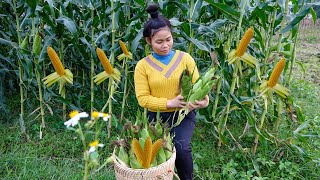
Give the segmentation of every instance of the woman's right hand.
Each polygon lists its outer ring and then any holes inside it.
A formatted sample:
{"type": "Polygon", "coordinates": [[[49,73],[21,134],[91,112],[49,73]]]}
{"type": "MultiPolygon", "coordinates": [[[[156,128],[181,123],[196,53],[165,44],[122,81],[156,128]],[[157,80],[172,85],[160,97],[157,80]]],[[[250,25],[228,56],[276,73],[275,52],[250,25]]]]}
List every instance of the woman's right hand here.
{"type": "Polygon", "coordinates": [[[168,110],[170,108],[183,108],[185,107],[187,103],[183,101],[183,97],[182,95],[178,95],[176,98],[169,100],[167,100],[167,106],[168,110]]]}

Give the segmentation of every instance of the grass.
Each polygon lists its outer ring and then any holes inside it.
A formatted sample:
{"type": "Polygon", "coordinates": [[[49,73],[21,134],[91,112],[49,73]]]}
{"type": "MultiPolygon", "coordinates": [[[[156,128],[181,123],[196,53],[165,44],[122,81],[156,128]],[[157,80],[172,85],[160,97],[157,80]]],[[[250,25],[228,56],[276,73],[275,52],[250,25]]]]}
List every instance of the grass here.
{"type": "MultiPolygon", "coordinates": [[[[269,142],[261,145],[255,158],[248,153],[243,153],[232,140],[220,149],[217,149],[218,138],[213,126],[198,119],[192,143],[195,174],[195,179],[316,179],[320,179],[320,155],[319,146],[320,108],[319,71],[319,44],[320,40],[319,36],[313,36],[314,32],[307,30],[301,32],[300,41],[297,52],[298,61],[302,65],[296,64],[294,73],[295,77],[292,81],[290,88],[292,97],[296,107],[300,107],[305,116],[305,120],[311,122],[301,133],[314,136],[305,137],[305,143],[298,143],[310,156],[304,156],[300,154],[296,150],[289,147],[285,143],[273,144],[269,142]]],[[[83,175],[84,164],[82,152],[82,146],[78,136],[74,132],[66,130],[61,119],[50,115],[46,116],[47,127],[44,133],[44,138],[40,141],[38,137],[40,122],[32,116],[26,118],[26,127],[32,141],[27,143],[22,141],[18,120],[18,112],[14,111],[19,108],[19,98],[17,92],[7,92],[7,102],[9,114],[1,114],[0,119],[0,178],[6,179],[81,179],[83,175]]],[[[288,119],[280,125],[279,136],[288,141],[297,141],[293,136],[292,132],[304,122],[295,123],[288,119]]],[[[94,174],[93,179],[115,179],[112,165],[108,165],[100,171],[94,174]]],[[[248,152],[253,144],[254,135],[248,133],[244,138],[238,141],[248,152]]],[[[236,139],[242,133],[242,129],[237,129],[238,121],[228,126],[236,139]]],[[[111,149],[106,145],[101,155],[101,159],[105,159],[110,155],[111,149]]],[[[112,134],[112,139],[116,138],[117,134],[122,131],[119,125],[112,134]]],[[[105,145],[109,142],[105,130],[102,135],[105,145]]]]}

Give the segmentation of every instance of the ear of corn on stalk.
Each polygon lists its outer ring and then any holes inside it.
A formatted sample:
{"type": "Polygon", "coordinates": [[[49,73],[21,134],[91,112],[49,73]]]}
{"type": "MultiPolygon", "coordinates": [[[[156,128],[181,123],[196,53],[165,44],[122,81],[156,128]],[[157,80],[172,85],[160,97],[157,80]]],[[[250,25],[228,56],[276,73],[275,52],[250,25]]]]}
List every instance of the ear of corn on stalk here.
{"type": "Polygon", "coordinates": [[[125,55],[129,55],[129,53],[124,43],[120,40],[119,43],[122,50],[125,55]]]}
{"type": "Polygon", "coordinates": [[[47,49],[48,55],[52,63],[52,66],[53,64],[55,71],[56,69],[57,74],[61,76],[65,74],[65,70],[61,61],[54,49],[52,47],[48,46],[47,49]]]}
{"type": "Polygon", "coordinates": [[[244,35],[239,44],[236,50],[233,50],[229,53],[228,58],[228,64],[233,64],[235,67],[236,75],[239,71],[240,75],[242,72],[241,61],[242,61],[250,66],[250,67],[255,68],[256,68],[258,76],[259,78],[259,71],[260,73],[259,67],[257,61],[254,57],[247,53],[246,54],[246,50],[253,36],[254,32],[253,28],[249,28],[244,35]]]}
{"type": "Polygon", "coordinates": [[[117,58],[120,60],[125,59],[123,58],[132,59],[132,53],[128,51],[127,47],[126,47],[125,43],[120,40],[119,41],[120,47],[123,53],[124,54],[119,55],[117,58]]]}
{"type": "Polygon", "coordinates": [[[110,63],[109,60],[106,55],[102,50],[103,49],[97,48],[96,51],[98,57],[106,73],[110,75],[112,72],[113,74],[113,68],[110,63]]]}
{"type": "Polygon", "coordinates": [[[273,101],[272,93],[273,91],[275,92],[281,96],[283,98],[287,98],[289,95],[289,89],[288,89],[277,83],[280,76],[285,66],[286,62],[285,58],[282,58],[276,65],[273,70],[270,76],[268,81],[264,81],[260,86],[260,88],[261,96],[265,98],[266,96],[272,103],[273,101]]]}
{"type": "Polygon", "coordinates": [[[251,39],[252,39],[254,32],[253,28],[249,28],[245,33],[238,46],[236,51],[236,55],[239,57],[242,57],[240,56],[244,55],[245,52],[249,44],[251,39]]]}
{"type": "Polygon", "coordinates": [[[273,87],[277,84],[279,78],[285,66],[286,62],[285,58],[282,58],[276,65],[273,70],[268,81],[268,84],[267,85],[272,88],[273,87]]]}
{"type": "Polygon", "coordinates": [[[38,56],[40,55],[41,49],[41,39],[39,33],[37,32],[34,38],[33,45],[33,53],[37,55],[38,56]]]}
{"type": "Polygon", "coordinates": [[[108,78],[110,78],[116,83],[118,83],[120,80],[120,71],[115,68],[113,68],[109,61],[109,60],[106,55],[103,51],[102,49],[98,48],[97,47],[96,51],[98,58],[100,61],[104,69],[105,70],[92,78],[94,78],[94,82],[98,84],[98,85],[108,78]]]}
{"type": "Polygon", "coordinates": [[[28,43],[29,35],[27,34],[21,44],[21,48],[22,50],[26,50],[27,48],[28,43]]]}
{"type": "Polygon", "coordinates": [[[57,72],[52,73],[44,78],[43,77],[44,83],[47,87],[49,87],[53,84],[58,81],[59,83],[59,94],[61,94],[64,87],[65,83],[68,83],[73,84],[73,76],[72,72],[68,69],[64,69],[64,68],[57,54],[54,50],[54,49],[49,46],[47,48],[47,52],[50,59],[56,71],[57,72]]]}

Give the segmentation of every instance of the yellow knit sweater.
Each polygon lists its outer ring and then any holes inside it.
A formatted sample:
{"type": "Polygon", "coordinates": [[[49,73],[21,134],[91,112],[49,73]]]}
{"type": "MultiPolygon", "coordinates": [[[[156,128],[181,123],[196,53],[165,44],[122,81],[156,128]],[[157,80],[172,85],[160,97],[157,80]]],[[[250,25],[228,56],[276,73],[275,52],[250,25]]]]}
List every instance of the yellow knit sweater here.
{"type": "Polygon", "coordinates": [[[194,59],[187,53],[177,50],[176,50],[175,54],[172,59],[168,65],[163,64],[150,55],[140,60],[137,64],[135,68],[134,79],[136,96],[138,100],[139,105],[146,108],[150,111],[155,112],[159,109],[162,112],[171,112],[177,110],[174,108],[168,109],[166,106],[167,100],[174,99],[178,94],[179,79],[182,72],[187,66],[190,72],[194,72],[192,81],[195,82],[199,76],[198,70],[195,63],[194,59]]]}

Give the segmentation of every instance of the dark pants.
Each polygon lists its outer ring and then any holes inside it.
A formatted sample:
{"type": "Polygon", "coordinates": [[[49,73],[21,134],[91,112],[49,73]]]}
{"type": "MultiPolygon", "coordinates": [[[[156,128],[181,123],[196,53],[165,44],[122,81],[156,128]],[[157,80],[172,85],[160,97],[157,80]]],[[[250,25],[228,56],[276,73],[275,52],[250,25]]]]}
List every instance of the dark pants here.
{"type": "MultiPolygon", "coordinates": [[[[174,137],[173,140],[176,150],[176,158],[175,165],[178,172],[178,174],[181,180],[190,180],[192,179],[193,171],[193,164],[191,146],[191,140],[195,126],[195,111],[191,111],[184,119],[180,124],[179,126],[175,127],[172,128],[171,133],[174,137]]],[[[167,122],[169,126],[171,126],[173,120],[174,124],[176,122],[178,111],[175,115],[174,112],[163,112],[159,114],[161,118],[162,118],[163,122],[167,122]]],[[[149,121],[151,121],[156,118],[156,112],[152,112],[148,111],[147,116],[149,121]]]]}

